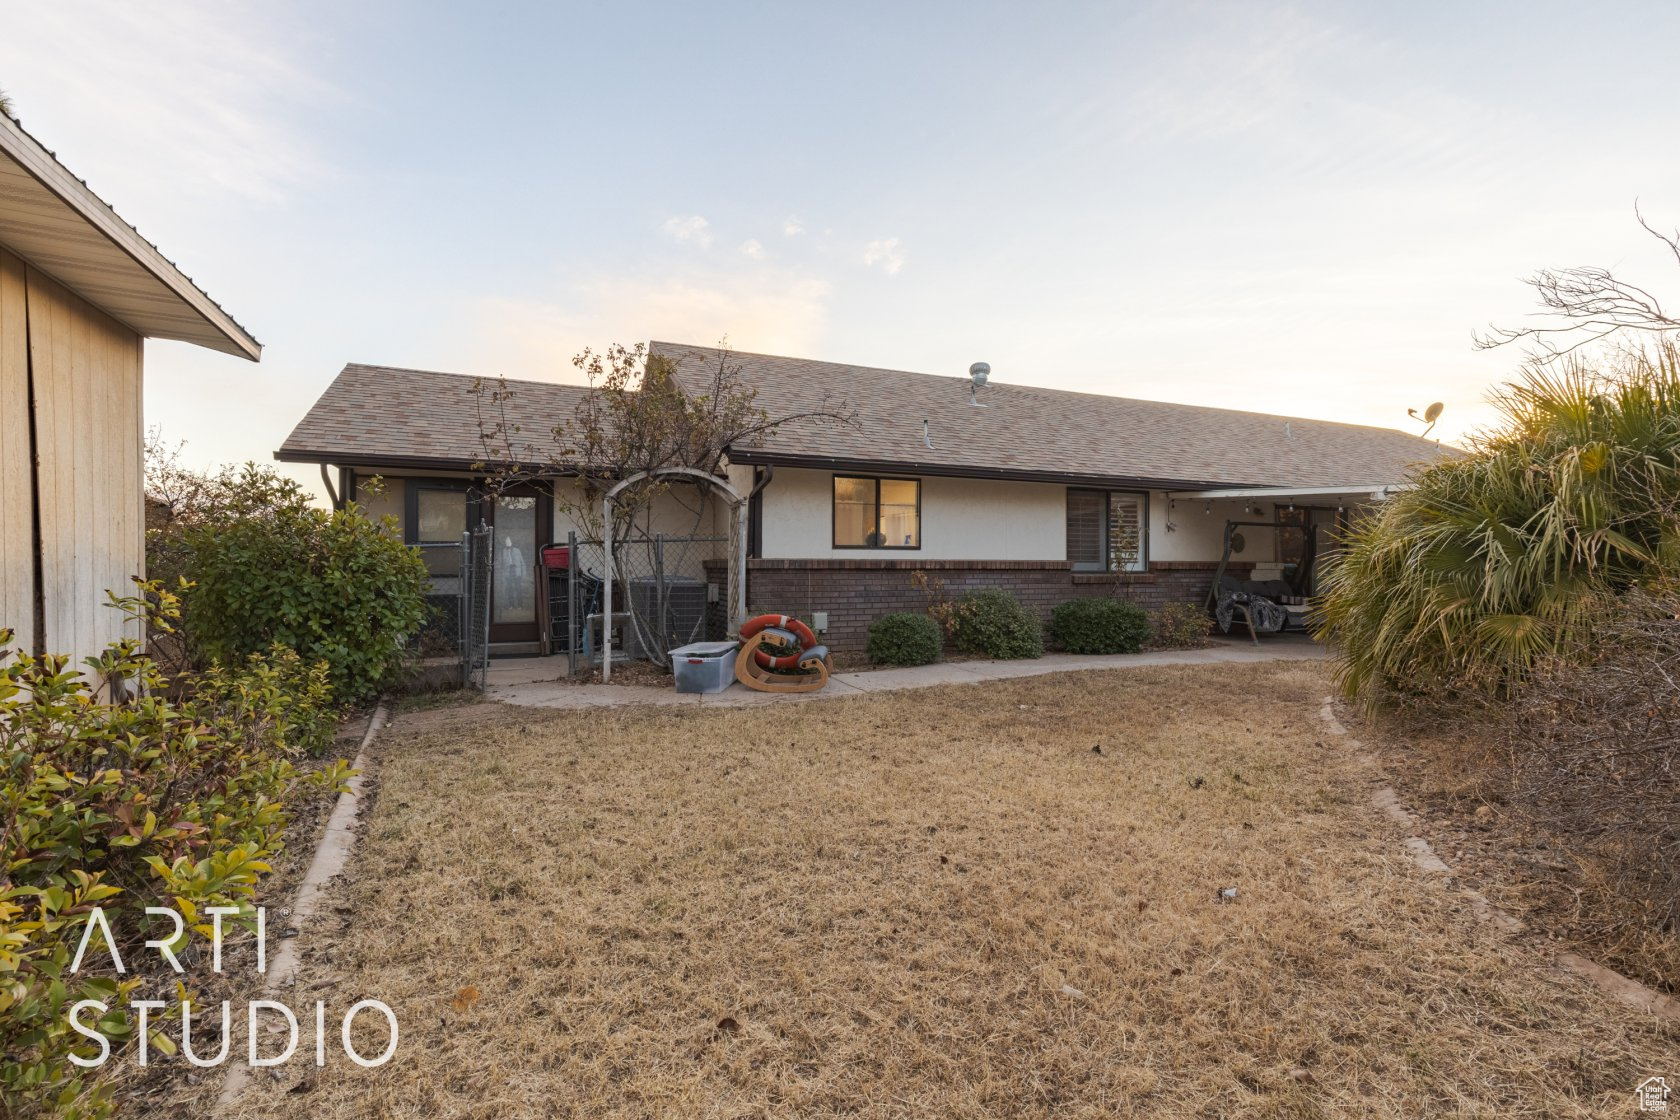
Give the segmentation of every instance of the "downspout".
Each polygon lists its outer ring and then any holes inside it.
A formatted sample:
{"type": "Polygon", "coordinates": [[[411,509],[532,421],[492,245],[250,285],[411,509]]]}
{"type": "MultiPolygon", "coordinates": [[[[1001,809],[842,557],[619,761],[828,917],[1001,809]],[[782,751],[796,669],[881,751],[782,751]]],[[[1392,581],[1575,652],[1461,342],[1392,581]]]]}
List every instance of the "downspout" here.
{"type": "Polygon", "coordinates": [[[738,569],[739,600],[737,604],[736,618],[731,621],[733,629],[738,630],[745,623],[750,600],[748,582],[748,560],[750,555],[762,551],[762,492],[774,477],[774,465],[766,465],[761,478],[756,471],[754,485],[742,502],[746,516],[742,525],[739,546],[738,569]]]}
{"type": "Polygon", "coordinates": [[[756,558],[762,551],[762,502],[761,493],[774,477],[774,465],[765,465],[761,476],[755,468],[755,483],[747,495],[749,526],[749,535],[748,556],[756,558]]]}
{"type": "Polygon", "coordinates": [[[319,465],[322,484],[331,503],[332,507],[335,511],[343,509],[343,500],[338,490],[330,477],[328,464],[324,462],[319,465]]]}

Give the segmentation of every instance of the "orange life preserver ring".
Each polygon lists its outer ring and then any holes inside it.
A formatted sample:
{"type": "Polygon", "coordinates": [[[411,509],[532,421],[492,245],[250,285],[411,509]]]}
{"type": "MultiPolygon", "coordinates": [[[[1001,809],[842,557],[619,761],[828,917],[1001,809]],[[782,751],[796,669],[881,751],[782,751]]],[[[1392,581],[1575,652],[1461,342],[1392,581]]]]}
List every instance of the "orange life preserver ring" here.
{"type": "Polygon", "coordinates": [[[754,661],[764,668],[789,670],[798,668],[804,652],[818,645],[815,633],[802,621],[787,615],[764,614],[748,620],[741,628],[740,637],[744,640],[772,627],[788,631],[800,642],[800,649],[792,653],[780,656],[772,655],[762,648],[754,650],[754,661]]]}

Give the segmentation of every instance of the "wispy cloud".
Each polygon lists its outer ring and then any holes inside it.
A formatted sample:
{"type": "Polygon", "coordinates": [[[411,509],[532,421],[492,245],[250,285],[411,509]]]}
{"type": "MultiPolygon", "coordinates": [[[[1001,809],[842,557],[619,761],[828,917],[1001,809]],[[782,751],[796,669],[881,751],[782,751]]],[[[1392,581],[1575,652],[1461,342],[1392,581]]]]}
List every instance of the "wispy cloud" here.
{"type": "Polygon", "coordinates": [[[1345,29],[1294,10],[1268,7],[1221,9],[1221,18],[1204,21],[1195,35],[1165,37],[1149,68],[1137,75],[1123,104],[1130,136],[1221,137],[1241,134],[1279,118],[1300,119],[1299,106],[1314,93],[1322,93],[1317,81],[1321,69],[1373,47],[1345,29]]]}
{"type": "Polygon", "coordinates": [[[306,36],[282,28],[267,8],[197,0],[167,5],[123,5],[72,0],[8,9],[6,35],[0,42],[0,67],[19,116],[99,191],[118,201],[164,195],[174,201],[235,195],[267,204],[282,203],[290,191],[332,171],[307,131],[307,114],[344,96],[306,64],[306,36]]]}
{"type": "Polygon", "coordinates": [[[742,254],[754,260],[763,260],[766,256],[766,252],[761,242],[755,239],[749,239],[741,244],[739,249],[742,254]]]}
{"type": "Polygon", "coordinates": [[[795,273],[754,269],[749,276],[707,271],[676,278],[662,275],[597,278],[551,300],[499,299],[478,301],[475,329],[461,354],[443,356],[458,368],[540,379],[575,380],[570,358],[584,347],[654,338],[708,345],[725,336],[740,349],[773,353],[816,354],[827,321],[831,287],[823,280],[795,273]]]}
{"type": "Polygon", "coordinates": [[[663,224],[662,228],[665,233],[680,242],[691,242],[703,248],[709,247],[714,239],[709,222],[704,217],[696,215],[670,217],[663,224]]]}
{"type": "Polygon", "coordinates": [[[804,222],[798,216],[789,216],[783,222],[782,231],[784,235],[790,237],[797,236],[805,232],[804,222]]]}
{"type": "Polygon", "coordinates": [[[899,238],[893,237],[873,240],[865,247],[862,258],[864,264],[871,266],[879,265],[887,274],[896,274],[900,272],[905,262],[905,255],[899,238]]]}

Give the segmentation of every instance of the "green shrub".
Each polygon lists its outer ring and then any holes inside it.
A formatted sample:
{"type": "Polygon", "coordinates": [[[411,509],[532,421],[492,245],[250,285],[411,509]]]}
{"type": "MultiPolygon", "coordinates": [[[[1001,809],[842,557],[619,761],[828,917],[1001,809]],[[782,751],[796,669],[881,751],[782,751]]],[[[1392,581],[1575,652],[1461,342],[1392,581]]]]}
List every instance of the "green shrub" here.
{"type": "Polygon", "coordinates": [[[952,604],[949,611],[949,633],[957,649],[998,659],[1026,659],[1042,657],[1044,650],[1042,623],[1014,595],[1003,589],[991,588],[965,594],[952,604]]]}
{"type": "Polygon", "coordinates": [[[406,646],[425,621],[428,574],[418,552],[397,540],[393,524],[372,522],[353,507],[333,512],[312,508],[294,484],[249,465],[244,471],[252,501],[223,503],[213,515],[181,531],[171,562],[193,583],[184,593],[184,632],[195,663],[232,662],[280,645],[296,651],[306,662],[323,661],[334,693],[342,702],[366,699],[397,678],[406,662],[406,646]]]}
{"type": "Polygon", "coordinates": [[[1600,596],[1680,570],[1680,535],[1674,516],[1680,493],[1680,352],[1667,346],[1652,355],[1626,354],[1616,366],[1601,371],[1575,361],[1559,368],[1534,366],[1498,400],[1505,417],[1501,428],[1472,439],[1469,453],[1413,472],[1408,486],[1353,526],[1327,568],[1317,617],[1339,651],[1336,680],[1346,693],[1374,700],[1397,695],[1513,694],[1537,661],[1581,647],[1579,640],[1599,608],[1600,596]]]}
{"type": "Polygon", "coordinates": [[[866,653],[871,661],[880,664],[911,666],[929,664],[939,660],[943,645],[943,634],[938,624],[925,613],[903,612],[881,616],[869,625],[866,653]]]}
{"type": "MultiPolygon", "coordinates": [[[[209,906],[237,906],[249,924],[257,881],[283,846],[287,798],[307,791],[340,789],[349,773],[342,761],[304,775],[292,763],[296,746],[319,741],[325,667],[304,667],[289,650],[222,669],[199,690],[195,679],[174,682],[183,700],[165,699],[162,675],[131,638],[88,660],[96,678],[73,671],[64,656],[33,657],[11,647],[12,632],[0,630],[0,841],[0,1087],[0,1115],[105,1116],[114,1107],[110,1087],[69,1062],[70,1054],[92,1055],[97,1048],[68,1026],[68,1008],[80,998],[101,1000],[111,1009],[98,1026],[115,1049],[135,1036],[125,1005],[142,979],[95,968],[69,973],[90,909],[102,907],[124,958],[170,927],[142,914],[146,905],[171,907],[188,919],[187,940],[212,929],[200,915],[209,906]],[[305,713],[301,725],[285,714],[295,708],[305,713]]],[[[154,583],[121,605],[138,612],[146,597],[161,603],[165,630],[174,599],[154,583]]],[[[175,1050],[156,1017],[149,1044],[169,1054],[175,1050]]]]}
{"type": "Polygon", "coordinates": [[[1068,652],[1082,654],[1138,653],[1151,632],[1148,613],[1136,604],[1115,598],[1086,598],[1067,601],[1053,608],[1050,631],[1057,644],[1068,652]]]}
{"type": "Polygon", "coordinates": [[[1164,650],[1201,648],[1206,645],[1213,623],[1204,607],[1198,604],[1182,603],[1167,603],[1150,615],[1151,633],[1147,644],[1151,648],[1164,650]]]}
{"type": "Polygon", "coordinates": [[[267,654],[251,654],[240,664],[212,666],[193,681],[193,706],[212,721],[224,740],[265,741],[283,753],[300,753],[319,758],[332,743],[338,719],[326,663],[320,660],[306,666],[297,652],[277,643],[267,654]]]}

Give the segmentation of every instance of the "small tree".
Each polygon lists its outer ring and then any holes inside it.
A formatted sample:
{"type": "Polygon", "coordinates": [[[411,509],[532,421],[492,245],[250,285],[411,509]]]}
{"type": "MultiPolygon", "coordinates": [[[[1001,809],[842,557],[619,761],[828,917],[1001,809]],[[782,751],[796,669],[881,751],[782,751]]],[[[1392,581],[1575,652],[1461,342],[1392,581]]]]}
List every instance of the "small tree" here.
{"type": "MultiPolygon", "coordinates": [[[[825,395],[814,408],[774,414],[759,404],[756,390],[744,383],[725,341],[709,356],[697,352],[689,356],[704,365],[704,375],[691,377],[692,389],[685,388],[673,359],[649,355],[645,344],[609,346],[599,353],[588,347],[573,358],[573,365],[586,376],[589,388],[572,417],[561,418],[545,432],[527,434],[513,416],[517,391],[504,379],[475,383],[479,426],[488,489],[495,492],[524,481],[570,475],[582,480],[576,499],[560,495],[561,508],[587,532],[604,537],[600,499],[618,480],[671,467],[686,467],[721,476],[729,448],[757,446],[791,422],[807,420],[851,423],[855,414],[844,401],[834,402],[825,395]]],[[[674,488],[670,480],[653,478],[620,492],[611,531],[615,540],[630,540],[646,534],[651,503],[674,488]]],[[[698,527],[704,509],[692,507],[698,527]]]]}
{"type": "MultiPolygon", "coordinates": [[[[801,421],[852,423],[855,415],[844,400],[832,401],[825,393],[813,407],[774,413],[762,406],[724,341],[715,352],[690,354],[692,372],[680,379],[676,360],[649,354],[645,345],[612,345],[600,352],[585,348],[572,361],[590,385],[572,417],[558,419],[548,430],[528,434],[517,419],[517,390],[504,379],[474,385],[487,488],[494,494],[518,483],[553,477],[575,477],[581,481],[575,491],[557,490],[557,507],[587,534],[614,541],[619,579],[636,574],[622,568],[630,553],[622,545],[654,539],[654,503],[667,496],[691,516],[690,534],[701,527],[708,509],[704,485],[652,474],[664,468],[684,467],[722,478],[729,449],[758,446],[785,425],[801,421]],[[610,525],[603,521],[602,498],[620,480],[648,474],[616,495],[610,525]]],[[[646,635],[645,620],[636,620],[646,635]]]]}

